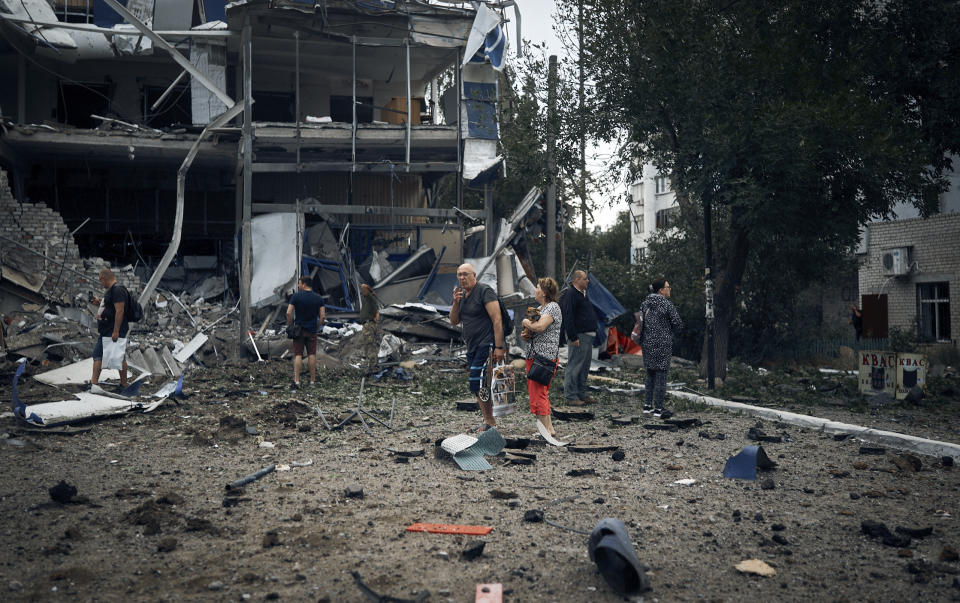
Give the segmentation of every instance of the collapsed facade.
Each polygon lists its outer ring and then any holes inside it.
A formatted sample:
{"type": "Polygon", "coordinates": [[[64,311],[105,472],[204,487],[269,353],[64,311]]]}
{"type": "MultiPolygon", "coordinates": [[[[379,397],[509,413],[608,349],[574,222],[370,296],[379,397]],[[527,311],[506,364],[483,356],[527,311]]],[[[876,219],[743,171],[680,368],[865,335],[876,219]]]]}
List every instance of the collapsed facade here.
{"type": "MultiPolygon", "coordinates": [[[[207,295],[235,291],[240,302],[240,334],[250,329],[253,312],[281,304],[300,274],[310,274],[333,309],[356,311],[360,281],[372,282],[386,302],[427,299],[432,284],[448,281],[464,258],[464,226],[485,213],[458,209],[464,186],[496,175],[498,168],[497,71],[504,59],[502,16],[481,3],[477,9],[436,2],[247,0],[237,2],[128,0],[125,6],[113,0],[90,1],[0,0],[0,166],[9,179],[14,203],[4,207],[2,248],[42,259],[43,281],[56,272],[84,272],[78,258],[100,256],[117,265],[131,264],[144,285],[135,287],[145,308],[158,286],[182,291],[220,281],[207,295]],[[15,214],[38,216],[39,202],[64,223],[40,241],[15,214]],[[441,200],[441,179],[452,183],[441,200]]],[[[3,295],[28,302],[41,290],[5,260],[3,295]]],[[[436,304],[450,294],[437,285],[436,304]]]]}

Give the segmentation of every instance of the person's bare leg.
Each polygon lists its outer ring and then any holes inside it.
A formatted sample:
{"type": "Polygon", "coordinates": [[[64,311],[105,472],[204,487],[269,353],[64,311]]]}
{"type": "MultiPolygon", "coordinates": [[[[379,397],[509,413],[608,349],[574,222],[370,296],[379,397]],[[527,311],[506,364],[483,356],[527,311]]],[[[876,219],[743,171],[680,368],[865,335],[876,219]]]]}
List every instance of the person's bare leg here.
{"type": "Polygon", "coordinates": [[[478,397],[478,404],[481,410],[482,416],[485,423],[490,426],[495,427],[497,423],[493,415],[492,410],[493,405],[491,401],[481,401],[478,397]]]}
{"type": "Polygon", "coordinates": [[[294,357],[294,371],[293,380],[296,384],[300,384],[300,375],[302,367],[302,356],[298,355],[294,357]]]}
{"type": "Polygon", "coordinates": [[[120,384],[122,388],[126,388],[128,383],[128,366],[125,357],[122,362],[122,366],[120,372],[120,384]]]}
{"type": "Polygon", "coordinates": [[[93,364],[93,369],[91,379],[91,384],[94,385],[98,384],[99,379],[101,372],[102,363],[102,359],[94,359],[93,364]]]}
{"type": "Polygon", "coordinates": [[[316,375],[317,359],[315,354],[313,355],[309,355],[308,360],[310,379],[310,383],[313,384],[316,382],[316,375]]]}
{"type": "Polygon", "coordinates": [[[555,429],[552,425],[551,415],[537,415],[537,420],[542,424],[543,424],[547,431],[552,437],[556,435],[555,429]]]}

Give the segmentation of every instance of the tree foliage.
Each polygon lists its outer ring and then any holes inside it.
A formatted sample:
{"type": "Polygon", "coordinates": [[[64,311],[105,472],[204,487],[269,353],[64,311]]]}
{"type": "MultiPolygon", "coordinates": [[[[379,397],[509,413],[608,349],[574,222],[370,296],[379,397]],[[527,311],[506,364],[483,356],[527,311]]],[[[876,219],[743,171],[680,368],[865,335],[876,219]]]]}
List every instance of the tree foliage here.
{"type": "Polygon", "coordinates": [[[945,153],[957,151],[958,11],[958,3],[782,0],[774,3],[755,0],[587,0],[584,61],[594,87],[591,127],[599,135],[620,136],[622,162],[630,167],[649,162],[671,177],[681,213],[683,234],[702,247],[704,205],[713,208],[716,297],[717,358],[725,361],[729,327],[735,318],[738,295],[749,269],[790,280],[784,285],[798,291],[820,275],[814,262],[802,258],[841,256],[855,244],[860,224],[888,213],[896,202],[910,201],[928,213],[934,211],[944,184],[945,153]]]}

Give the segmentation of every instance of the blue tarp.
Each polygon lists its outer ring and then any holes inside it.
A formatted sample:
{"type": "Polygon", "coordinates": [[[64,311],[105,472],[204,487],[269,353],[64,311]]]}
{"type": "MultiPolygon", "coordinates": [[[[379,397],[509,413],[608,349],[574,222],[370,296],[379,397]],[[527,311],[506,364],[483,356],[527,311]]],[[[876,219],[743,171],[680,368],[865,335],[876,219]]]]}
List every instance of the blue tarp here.
{"type": "Polygon", "coordinates": [[[502,71],[505,64],[506,46],[507,38],[503,25],[497,25],[485,36],[484,43],[471,59],[470,63],[483,63],[485,59],[489,59],[491,66],[498,71],[502,71]]]}
{"type": "Polygon", "coordinates": [[[496,85],[492,84],[472,82],[464,82],[464,100],[467,112],[468,130],[468,137],[475,138],[497,140],[499,137],[496,117],[496,85]]]}
{"type": "Polygon", "coordinates": [[[604,286],[594,274],[588,272],[589,282],[587,289],[587,297],[593,306],[597,317],[597,336],[593,345],[605,345],[607,338],[607,325],[627,311],[614,296],[604,286]]]}

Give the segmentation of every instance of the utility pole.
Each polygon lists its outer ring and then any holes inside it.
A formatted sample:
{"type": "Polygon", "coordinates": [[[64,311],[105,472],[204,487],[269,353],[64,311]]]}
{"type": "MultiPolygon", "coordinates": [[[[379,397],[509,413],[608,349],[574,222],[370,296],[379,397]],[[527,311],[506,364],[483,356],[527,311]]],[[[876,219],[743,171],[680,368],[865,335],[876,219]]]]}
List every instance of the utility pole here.
{"type": "Polygon", "coordinates": [[[705,307],[706,329],[707,365],[707,375],[708,389],[715,390],[715,369],[714,322],[714,294],[712,272],[712,247],[711,200],[708,193],[703,200],[705,258],[705,307]]]}
{"type": "Polygon", "coordinates": [[[578,109],[581,129],[580,138],[580,171],[579,192],[581,199],[581,224],[582,234],[587,235],[587,205],[586,182],[586,163],[585,159],[586,135],[582,122],[584,113],[585,95],[583,54],[583,0],[578,0],[578,58],[579,76],[578,109]]]}
{"type": "Polygon", "coordinates": [[[548,79],[547,151],[548,171],[548,177],[546,214],[546,243],[545,276],[556,278],[556,170],[555,146],[556,142],[556,120],[557,56],[552,54],[549,58],[548,79]]]}
{"type": "Polygon", "coordinates": [[[252,194],[252,146],[253,142],[252,117],[252,28],[249,18],[244,18],[241,40],[243,69],[243,90],[245,102],[243,114],[242,135],[243,154],[242,183],[243,196],[242,202],[241,250],[240,295],[241,299],[240,316],[240,341],[246,337],[251,324],[251,313],[250,306],[251,294],[252,228],[251,224],[252,194]]]}

